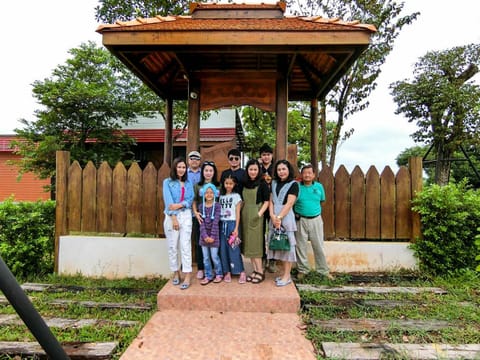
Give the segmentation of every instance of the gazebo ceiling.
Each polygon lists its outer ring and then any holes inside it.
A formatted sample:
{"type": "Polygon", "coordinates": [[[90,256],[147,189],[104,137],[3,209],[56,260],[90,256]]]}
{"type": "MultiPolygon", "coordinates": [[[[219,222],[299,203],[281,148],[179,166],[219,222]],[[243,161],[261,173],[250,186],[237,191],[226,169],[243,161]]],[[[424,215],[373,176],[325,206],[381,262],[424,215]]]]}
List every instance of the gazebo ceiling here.
{"type": "Polygon", "coordinates": [[[278,76],[288,76],[288,100],[310,100],[323,98],[369,44],[371,34],[376,31],[373,26],[354,22],[345,22],[335,19],[292,17],[284,17],[285,5],[281,2],[275,5],[217,4],[192,4],[190,16],[176,16],[147,18],[101,26],[96,31],[103,35],[103,44],[162,98],[187,99],[189,91],[189,80],[198,80],[202,85],[226,80],[230,84],[253,81],[259,84],[274,83],[278,76]]]}

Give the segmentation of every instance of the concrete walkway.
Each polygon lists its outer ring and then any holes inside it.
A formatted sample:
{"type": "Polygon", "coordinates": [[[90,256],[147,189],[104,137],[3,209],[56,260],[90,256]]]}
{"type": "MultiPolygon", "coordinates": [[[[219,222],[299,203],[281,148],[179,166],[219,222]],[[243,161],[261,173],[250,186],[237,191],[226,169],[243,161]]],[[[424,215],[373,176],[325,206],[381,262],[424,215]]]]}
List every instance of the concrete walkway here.
{"type": "Polygon", "coordinates": [[[161,360],[165,359],[220,360],[260,359],[265,360],[288,359],[316,360],[313,345],[306,339],[298,312],[300,308],[300,297],[293,283],[283,288],[276,287],[274,281],[275,274],[267,274],[266,280],[260,284],[238,284],[238,277],[233,277],[231,283],[210,284],[202,287],[196,278],[189,289],[183,290],[169,282],[158,294],[158,311],[148,322],[122,356],[120,360],[161,360]]]}

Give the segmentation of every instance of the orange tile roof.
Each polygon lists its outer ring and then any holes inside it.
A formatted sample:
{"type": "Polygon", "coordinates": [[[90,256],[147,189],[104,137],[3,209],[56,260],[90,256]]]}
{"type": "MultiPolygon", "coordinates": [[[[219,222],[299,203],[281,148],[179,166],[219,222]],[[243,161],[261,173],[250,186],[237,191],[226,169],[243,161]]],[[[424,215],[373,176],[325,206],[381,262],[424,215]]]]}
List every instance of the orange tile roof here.
{"type": "Polygon", "coordinates": [[[293,31],[335,31],[362,30],[366,29],[375,32],[376,30],[375,26],[370,24],[363,24],[358,21],[344,21],[337,18],[333,19],[318,17],[295,17],[273,18],[249,18],[227,19],[194,19],[190,16],[157,16],[152,18],[139,18],[129,21],[118,21],[114,24],[102,24],[97,28],[97,32],[101,32],[108,29],[117,30],[131,30],[134,26],[136,31],[153,31],[157,30],[188,31],[293,31]]]}

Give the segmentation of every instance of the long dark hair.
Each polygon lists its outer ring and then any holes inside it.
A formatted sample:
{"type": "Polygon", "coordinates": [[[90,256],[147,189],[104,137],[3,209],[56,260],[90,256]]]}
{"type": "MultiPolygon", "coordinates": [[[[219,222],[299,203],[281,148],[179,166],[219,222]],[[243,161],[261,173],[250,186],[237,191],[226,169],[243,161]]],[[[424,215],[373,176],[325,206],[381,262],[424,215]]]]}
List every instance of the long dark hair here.
{"type": "Polygon", "coordinates": [[[238,183],[237,179],[231,174],[229,174],[223,179],[223,183],[221,185],[221,195],[225,195],[226,193],[226,189],[224,188],[224,184],[227,179],[228,179],[232,180],[234,184],[234,189],[233,187],[232,193],[233,193],[237,192],[234,190],[236,190],[235,188],[238,183]]]}
{"type": "Polygon", "coordinates": [[[188,172],[186,171],[184,175],[179,179],[177,173],[177,165],[182,162],[185,163],[186,168],[187,166],[186,160],[182,157],[178,157],[174,159],[170,170],[170,178],[173,180],[179,180],[184,182],[185,181],[188,179],[187,174],[188,172]]]}
{"type": "Polygon", "coordinates": [[[211,183],[217,187],[219,186],[218,175],[218,171],[216,166],[214,162],[212,161],[204,161],[202,164],[200,172],[200,180],[198,184],[201,186],[205,184],[205,178],[203,173],[204,169],[206,166],[210,166],[213,168],[214,172],[211,183]]]}
{"type": "Polygon", "coordinates": [[[249,159],[245,167],[246,175],[245,184],[243,185],[247,188],[251,189],[259,185],[263,175],[261,169],[260,162],[256,159],[249,159]],[[256,178],[252,180],[248,174],[248,170],[250,166],[254,166],[255,164],[258,168],[258,173],[256,178]]]}
{"type": "Polygon", "coordinates": [[[278,160],[275,164],[273,178],[278,181],[281,181],[279,176],[278,175],[278,170],[277,172],[278,165],[282,164],[286,165],[289,171],[289,174],[286,181],[288,182],[293,180],[294,178],[294,170],[292,166],[288,160],[284,159],[282,160],[278,160]]]}

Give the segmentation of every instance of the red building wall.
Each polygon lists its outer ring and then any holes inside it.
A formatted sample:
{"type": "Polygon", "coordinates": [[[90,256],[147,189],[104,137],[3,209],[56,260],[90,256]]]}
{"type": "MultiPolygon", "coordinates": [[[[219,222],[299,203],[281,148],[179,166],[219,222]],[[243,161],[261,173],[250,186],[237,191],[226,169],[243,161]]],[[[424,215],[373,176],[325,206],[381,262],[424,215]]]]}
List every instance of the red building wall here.
{"type": "Polygon", "coordinates": [[[23,175],[20,181],[17,180],[18,174],[18,170],[15,166],[7,165],[7,161],[18,158],[18,155],[12,154],[10,149],[10,152],[4,151],[0,151],[0,201],[3,201],[13,195],[15,201],[29,201],[46,200],[50,199],[50,193],[44,191],[43,187],[49,184],[49,180],[40,180],[30,173],[23,174],[23,175]]]}

